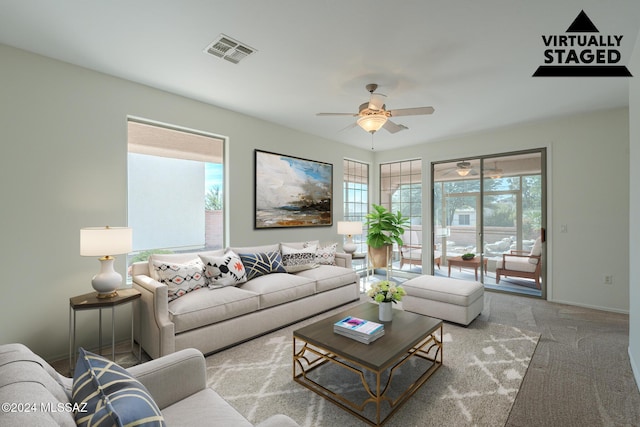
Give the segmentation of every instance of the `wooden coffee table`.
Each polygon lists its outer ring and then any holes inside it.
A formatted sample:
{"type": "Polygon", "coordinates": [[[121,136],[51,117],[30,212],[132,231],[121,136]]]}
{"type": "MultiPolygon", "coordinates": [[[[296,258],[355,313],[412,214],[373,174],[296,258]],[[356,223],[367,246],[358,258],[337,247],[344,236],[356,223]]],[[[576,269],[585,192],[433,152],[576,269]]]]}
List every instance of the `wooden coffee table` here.
{"type": "Polygon", "coordinates": [[[442,335],[442,320],[399,310],[393,310],[393,321],[384,323],[385,335],[370,344],[361,343],[333,332],[333,324],[349,315],[378,322],[378,305],[371,303],[365,303],[297,330],[293,332],[293,379],[372,426],[380,426],[413,395],[442,364],[443,351],[441,339],[442,335]],[[334,376],[324,377],[321,370],[314,376],[313,371],[328,363],[333,364],[346,376],[350,372],[358,377],[367,397],[359,401],[351,400],[334,376]],[[409,372],[415,375],[415,380],[408,381],[408,385],[399,392],[396,388],[390,393],[395,380],[409,372]],[[405,373],[400,372],[403,365],[418,358],[428,362],[420,364],[426,369],[421,373],[416,371],[416,367],[408,365],[405,373]],[[374,404],[375,414],[365,411],[368,404],[374,404]]]}
{"type": "MultiPolygon", "coordinates": [[[[478,268],[481,262],[479,257],[475,257],[469,260],[465,260],[460,256],[447,259],[448,267],[448,276],[451,276],[451,266],[457,266],[461,268],[473,268],[475,272],[475,280],[478,281],[478,268]]],[[[487,273],[487,267],[488,259],[484,257],[483,262],[485,276],[487,273]]]]}

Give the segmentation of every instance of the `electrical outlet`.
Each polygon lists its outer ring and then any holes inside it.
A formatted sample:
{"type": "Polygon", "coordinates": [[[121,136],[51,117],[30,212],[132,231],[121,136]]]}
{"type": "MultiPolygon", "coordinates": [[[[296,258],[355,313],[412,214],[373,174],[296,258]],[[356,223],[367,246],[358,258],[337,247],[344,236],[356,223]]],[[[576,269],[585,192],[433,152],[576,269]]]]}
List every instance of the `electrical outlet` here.
{"type": "Polygon", "coordinates": [[[613,285],[613,275],[604,275],[603,278],[603,284],[606,285],[613,285]]]}

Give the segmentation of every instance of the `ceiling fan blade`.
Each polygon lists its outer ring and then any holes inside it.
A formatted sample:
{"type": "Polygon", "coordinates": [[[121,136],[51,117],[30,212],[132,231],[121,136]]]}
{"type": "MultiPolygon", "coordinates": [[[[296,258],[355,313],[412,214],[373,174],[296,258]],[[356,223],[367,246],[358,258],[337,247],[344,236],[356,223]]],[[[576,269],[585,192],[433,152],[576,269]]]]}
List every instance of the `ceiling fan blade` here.
{"type": "Polygon", "coordinates": [[[401,124],[397,124],[389,120],[387,120],[383,126],[384,129],[393,134],[398,132],[402,130],[408,129],[409,128],[401,124]]]}
{"type": "Polygon", "coordinates": [[[358,116],[358,113],[318,113],[315,115],[320,116],[350,116],[354,117],[358,116]]]}
{"type": "Polygon", "coordinates": [[[386,95],[378,93],[372,93],[370,97],[368,108],[371,110],[377,111],[382,110],[384,105],[384,101],[386,97],[386,95]]]}
{"type": "Polygon", "coordinates": [[[353,123],[339,130],[338,132],[343,132],[347,130],[349,130],[353,128],[358,126],[357,123],[358,122],[353,122],[353,123]]]}
{"type": "Polygon", "coordinates": [[[391,110],[389,112],[392,117],[402,116],[417,115],[426,115],[431,114],[435,111],[433,107],[417,107],[415,108],[410,108],[391,110]]]}

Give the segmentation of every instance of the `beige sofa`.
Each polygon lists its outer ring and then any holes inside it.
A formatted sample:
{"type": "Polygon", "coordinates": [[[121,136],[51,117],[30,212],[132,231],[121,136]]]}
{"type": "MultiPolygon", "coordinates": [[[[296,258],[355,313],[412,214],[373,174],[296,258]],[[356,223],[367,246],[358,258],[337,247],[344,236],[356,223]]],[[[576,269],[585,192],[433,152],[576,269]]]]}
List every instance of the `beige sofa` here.
{"type": "MultiPolygon", "coordinates": [[[[148,390],[168,426],[222,426],[249,427],[254,426],[206,384],[206,367],[203,354],[194,349],[185,350],[127,369],[128,373],[148,390]]],[[[22,344],[6,344],[0,346],[0,400],[4,408],[0,412],[0,426],[77,426],[71,410],[74,406],[71,395],[72,379],[60,375],[45,361],[22,344]]],[[[275,415],[256,425],[260,427],[299,427],[295,421],[284,415],[275,415]]]]}
{"type": "MultiPolygon", "coordinates": [[[[360,294],[358,277],[351,267],[351,256],[343,253],[335,253],[335,265],[323,265],[295,273],[273,273],[254,278],[242,284],[215,289],[204,288],[193,291],[172,301],[168,301],[168,286],[151,277],[150,262],[133,263],[132,267],[133,287],[141,292],[139,316],[134,310],[135,338],[150,357],[155,358],[186,348],[196,348],[204,354],[208,354],[358,299],[360,294]]],[[[273,252],[281,250],[281,246],[303,248],[302,242],[249,247],[228,247],[236,254],[273,252]]],[[[196,254],[177,254],[170,256],[176,262],[188,262],[196,254]]]]}

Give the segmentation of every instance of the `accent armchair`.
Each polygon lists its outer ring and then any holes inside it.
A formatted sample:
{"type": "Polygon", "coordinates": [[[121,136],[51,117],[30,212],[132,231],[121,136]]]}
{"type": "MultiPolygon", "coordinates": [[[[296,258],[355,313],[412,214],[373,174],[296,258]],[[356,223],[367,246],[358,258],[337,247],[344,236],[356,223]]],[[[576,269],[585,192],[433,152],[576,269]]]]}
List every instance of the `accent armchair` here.
{"type": "Polygon", "coordinates": [[[500,282],[502,276],[520,277],[534,280],[537,288],[541,289],[540,281],[542,264],[541,260],[542,250],[542,243],[539,237],[535,242],[530,252],[525,251],[511,250],[510,253],[502,253],[502,259],[497,261],[496,270],[496,285],[500,282]]]}
{"type": "MultiPolygon", "coordinates": [[[[408,230],[403,234],[402,239],[405,244],[400,247],[400,269],[402,269],[405,264],[421,266],[422,264],[422,252],[421,233],[415,230],[408,230]]],[[[441,252],[437,250],[436,246],[434,244],[434,263],[440,270],[441,258],[441,252]]]]}

